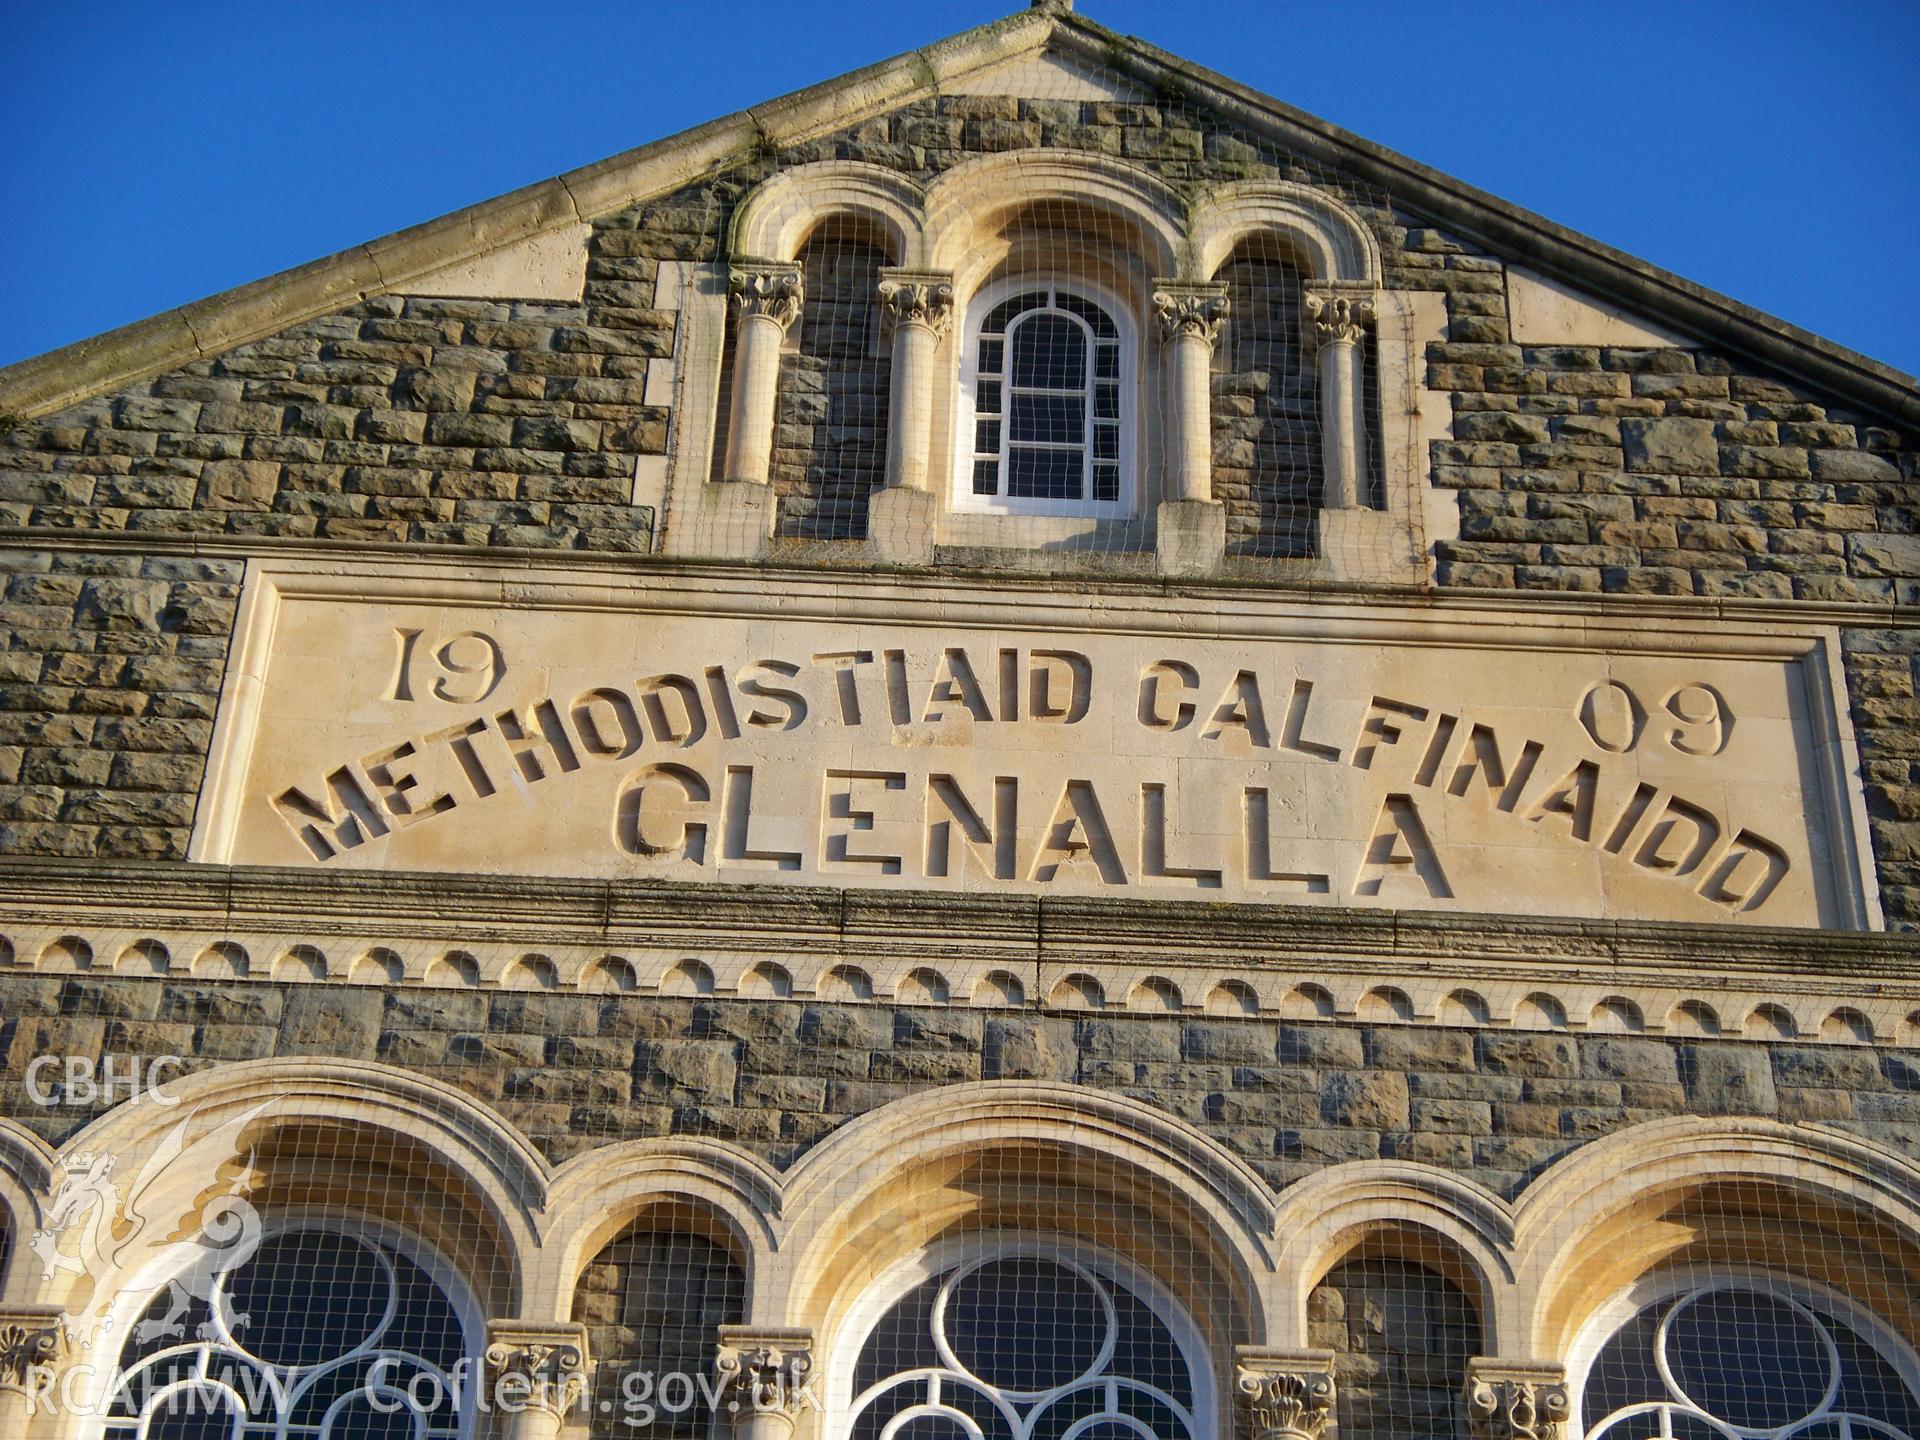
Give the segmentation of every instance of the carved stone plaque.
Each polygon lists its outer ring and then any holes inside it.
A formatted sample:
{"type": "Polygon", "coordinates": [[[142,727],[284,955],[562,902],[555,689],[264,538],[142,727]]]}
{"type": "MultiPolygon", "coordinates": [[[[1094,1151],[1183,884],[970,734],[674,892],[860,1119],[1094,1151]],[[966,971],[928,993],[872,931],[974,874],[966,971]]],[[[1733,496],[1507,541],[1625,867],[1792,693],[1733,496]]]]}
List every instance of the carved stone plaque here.
{"type": "Polygon", "coordinates": [[[1068,600],[1036,587],[910,586],[890,577],[781,579],[741,574],[311,570],[259,566],[250,581],[195,841],[195,858],[261,864],[1272,902],[1863,928],[1879,924],[1832,637],[1818,629],[1460,601],[1422,609],[1123,590],[1068,600]]]}

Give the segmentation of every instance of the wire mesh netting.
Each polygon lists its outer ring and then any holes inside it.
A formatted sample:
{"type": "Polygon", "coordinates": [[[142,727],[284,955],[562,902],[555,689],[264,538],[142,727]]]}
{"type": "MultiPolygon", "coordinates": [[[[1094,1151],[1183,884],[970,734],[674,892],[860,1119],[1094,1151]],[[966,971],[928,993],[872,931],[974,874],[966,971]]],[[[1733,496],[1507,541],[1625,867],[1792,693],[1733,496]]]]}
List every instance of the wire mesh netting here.
{"type": "MultiPolygon", "coordinates": [[[[36,1440],[611,1440],[612,1436],[824,1440],[1674,1440],[1920,1440],[1920,1070],[1867,1024],[1822,1035],[1657,1026],[1658,987],[1587,1026],[1555,1002],[1534,1034],[1485,1007],[1416,1024],[1412,1004],[1346,1007],[1305,974],[1277,1011],[1243,978],[1277,961],[1223,940],[1206,1000],[1147,970],[1124,1001],[1021,950],[966,986],[858,931],[867,910],[809,893],[858,954],[794,955],[776,903],[734,954],[681,955],[667,930],[609,954],[602,891],[517,891],[526,923],[565,925],[587,953],[563,973],[510,916],[472,917],[449,879],[444,920],[483,939],[449,940],[366,885],[365,906],[405,932],[340,967],[302,940],[251,967],[244,948],[128,942],[53,974],[3,956],[1,1432],[36,1440]],[[26,1394],[37,1430],[6,1432],[26,1394]]],[[[1090,93],[1086,78],[1059,67],[1018,95],[945,96],[773,157],[672,237],[706,273],[712,366],[677,378],[676,438],[702,486],[759,485],[769,505],[728,521],[800,563],[911,555],[934,565],[1154,572],[1178,503],[1217,506],[1219,573],[1263,578],[1323,574],[1331,509],[1393,515],[1389,434],[1417,405],[1414,330],[1371,309],[1369,282],[1331,274],[1279,197],[1321,193],[1389,251],[1405,225],[1385,194],[1222,124],[1176,94],[1090,93]],[[757,222],[782,250],[723,254],[723,229],[763,182],[833,161],[909,180],[927,232],[913,245],[877,201],[835,209],[802,187],[757,222]],[[1232,193],[1264,198],[1200,246],[1191,219],[1232,193]]],[[[1340,578],[1398,575],[1390,543],[1361,526],[1340,578]]],[[[953,948],[1010,944],[984,919],[953,948]]]]}

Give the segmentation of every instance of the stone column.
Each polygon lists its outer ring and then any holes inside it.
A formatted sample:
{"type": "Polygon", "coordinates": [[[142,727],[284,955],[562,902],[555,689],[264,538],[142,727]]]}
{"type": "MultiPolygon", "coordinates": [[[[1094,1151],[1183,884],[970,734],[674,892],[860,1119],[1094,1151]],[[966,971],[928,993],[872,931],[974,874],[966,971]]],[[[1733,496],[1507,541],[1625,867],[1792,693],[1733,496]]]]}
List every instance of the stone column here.
{"type": "Polygon", "coordinates": [[[868,538],[878,558],[891,563],[924,564],[930,560],[938,524],[939,500],[932,492],[932,435],[937,383],[935,358],[941,340],[951,329],[954,295],[951,274],[891,268],[881,270],[878,290],[885,326],[893,341],[886,488],[869,497],[868,538]]]}
{"type": "Polygon", "coordinates": [[[1563,1440],[1572,1408],[1563,1366],[1550,1363],[1509,1362],[1490,1358],[1477,1358],[1470,1361],[1463,1400],[1473,1440],[1563,1440]]]}
{"type": "Polygon", "coordinates": [[[951,327],[954,295],[951,274],[883,268],[878,289],[885,325],[892,338],[891,407],[886,481],[890,488],[929,491],[935,350],[951,327]]]}
{"type": "Polygon", "coordinates": [[[1166,456],[1164,493],[1156,514],[1156,550],[1161,569],[1171,575],[1199,575],[1216,569],[1224,557],[1225,513],[1211,493],[1211,373],[1213,348],[1229,313],[1229,302],[1224,285],[1187,283],[1163,279],[1154,281],[1153,302],[1163,347],[1167,380],[1168,416],[1164,431],[1166,456]]]}
{"type": "Polygon", "coordinates": [[[1192,284],[1156,280],[1153,301],[1168,368],[1167,482],[1166,500],[1211,502],[1211,374],[1214,348],[1229,313],[1230,303],[1224,284],[1192,284]]]}
{"type": "Polygon", "coordinates": [[[1240,1346],[1235,1357],[1236,1431],[1241,1440],[1321,1440],[1333,1422],[1336,1393],[1331,1350],[1284,1351],[1240,1346]]]}
{"type": "Polygon", "coordinates": [[[48,1419],[59,1402],[59,1383],[69,1355],[70,1337],[58,1309],[54,1307],[11,1307],[0,1309],[0,1434],[25,1437],[36,1433],[36,1419],[42,1428],[56,1423],[48,1419]]]}
{"type": "Polygon", "coordinates": [[[578,1324],[508,1320],[488,1322],[485,1360],[488,1382],[487,1405],[497,1417],[495,1432],[505,1440],[558,1440],[568,1416],[579,1409],[587,1388],[588,1358],[586,1328],[578,1324]]]}
{"type": "Polygon", "coordinates": [[[1337,294],[1308,294],[1305,298],[1308,338],[1317,351],[1324,479],[1323,508],[1330,510],[1368,508],[1365,493],[1369,466],[1364,386],[1364,328],[1374,319],[1374,305],[1370,298],[1337,294]]]}
{"type": "Polygon", "coordinates": [[[770,1328],[759,1326],[721,1326],[715,1362],[722,1413],[731,1420],[736,1440],[789,1440],[804,1409],[812,1402],[813,1338],[811,1330],[770,1328]]]}
{"type": "Polygon", "coordinates": [[[780,355],[786,333],[799,316],[803,300],[804,279],[798,265],[740,262],[729,268],[729,294],[737,319],[727,451],[723,474],[727,481],[766,485],[769,480],[780,355]]]}

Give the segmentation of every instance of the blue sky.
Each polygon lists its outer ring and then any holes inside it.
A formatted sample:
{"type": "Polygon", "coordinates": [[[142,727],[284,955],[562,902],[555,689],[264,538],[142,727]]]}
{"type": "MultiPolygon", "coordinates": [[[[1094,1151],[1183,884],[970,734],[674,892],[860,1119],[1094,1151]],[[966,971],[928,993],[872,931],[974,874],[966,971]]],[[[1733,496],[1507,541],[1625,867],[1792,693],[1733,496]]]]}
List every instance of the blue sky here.
{"type": "MultiPolygon", "coordinates": [[[[11,63],[0,97],[0,168],[9,201],[0,236],[0,365],[59,346],[564,171],[1006,13],[1020,1],[572,4],[467,0],[245,4],[185,0],[40,4],[0,3],[0,47],[11,63]]],[[[1163,0],[1081,0],[1081,10],[1540,213],[1909,372],[1920,371],[1920,84],[1920,2],[1907,0],[1504,3],[1167,3],[1163,0]]]]}

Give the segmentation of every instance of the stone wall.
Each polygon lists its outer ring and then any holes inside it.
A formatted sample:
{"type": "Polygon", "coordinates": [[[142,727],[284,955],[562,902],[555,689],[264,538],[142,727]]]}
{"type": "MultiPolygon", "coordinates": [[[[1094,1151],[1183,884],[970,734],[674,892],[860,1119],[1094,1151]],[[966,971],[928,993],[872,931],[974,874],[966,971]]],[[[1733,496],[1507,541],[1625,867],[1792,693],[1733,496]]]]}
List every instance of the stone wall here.
{"type": "Polygon", "coordinates": [[[615,309],[594,298],[619,286],[622,300],[652,295],[652,282],[590,281],[587,306],[382,296],[18,430],[0,442],[0,524],[46,529],[198,533],[564,549],[648,549],[653,516],[632,506],[634,455],[665,450],[667,412],[642,404],[648,360],[671,353],[675,317],[648,309],[615,309]]]}
{"type": "Polygon", "coordinates": [[[1465,1386],[1469,1359],[1485,1352],[1484,1332],[1472,1301],[1458,1286],[1418,1263],[1397,1259],[1353,1259],[1333,1268],[1308,1299],[1309,1338],[1315,1346],[1334,1352],[1337,1440],[1453,1440],[1464,1433],[1457,1401],[1465,1386]]]}
{"type": "Polygon", "coordinates": [[[1218,344],[1212,392],[1213,490],[1226,511],[1228,553],[1235,556],[1310,556],[1322,476],[1315,368],[1301,341],[1303,285],[1298,270],[1256,247],[1242,246],[1230,257],[1217,276],[1227,287],[1230,310],[1226,333],[1218,344]]]}
{"type": "MultiPolygon", "coordinates": [[[[55,528],[181,530],[593,549],[646,549],[652,516],[629,508],[632,456],[664,450],[668,413],[642,402],[648,361],[671,356],[676,317],[656,289],[660,261],[722,259],[726,223],[741,194],[776,169],[827,158],[866,161],[925,181],[975,155],[1051,145],[1122,158],[1187,194],[1256,176],[1322,185],[1365,216],[1382,245],[1388,287],[1445,293],[1449,336],[1428,353],[1427,385],[1452,394],[1454,437],[1434,450],[1435,482],[1460,494],[1461,539],[1441,547],[1437,583],[1451,586],[1915,603],[1920,600],[1915,454],[1905,438],[1866,417],[1705,350],[1518,346],[1508,325],[1503,262],[1433,228],[1364,185],[1203,122],[1183,107],[962,96],[923,101],[816,142],[745,158],[701,183],[595,222],[581,306],[381,297],[0,436],[0,523],[55,528]]],[[[794,419],[782,461],[802,473],[845,438],[832,428],[809,437],[794,419]]]]}
{"type": "MultiPolygon", "coordinates": [[[[745,1320],[746,1272],[720,1245],[692,1231],[671,1214],[644,1218],[630,1231],[605,1247],[581,1275],[571,1317],[588,1328],[588,1351],[595,1361],[588,1433],[596,1440],[632,1435],[636,1429],[625,1403],[639,1389],[635,1374],[655,1377],[705,1374],[711,1362],[716,1327],[745,1320]]],[[[675,1414],[662,1408],[645,1430],[666,1440],[706,1440],[710,1417],[696,1407],[675,1414]]]]}
{"type": "Polygon", "coordinates": [[[798,257],[805,277],[806,299],[796,346],[784,356],[779,381],[771,483],[778,498],[776,534],[809,539],[858,539],[866,534],[868,497],[884,483],[891,366],[886,339],[879,333],[878,270],[891,262],[875,237],[856,229],[828,224],[811,236],[798,257]]]}
{"type": "Polygon", "coordinates": [[[36,1054],[187,1056],[195,1066],[272,1056],[322,1055],[383,1061],[454,1085],[494,1106],[555,1161],[617,1139],[692,1134],[732,1140],[784,1167],[843,1122],[910,1093],[964,1080],[1032,1078],[1071,1082],[1140,1098],[1210,1133],[1279,1187],[1339,1161],[1398,1157],[1454,1169],[1511,1197],[1556,1156],[1629,1125],[1678,1114],[1756,1115],[1836,1125],[1920,1156],[1920,1060],[1910,1051],[1854,1046],[1353,1024],[1116,1015],[1097,1017],[908,1006],[276,984],[162,978],[0,975],[0,1112],[59,1142],[96,1113],[83,1106],[38,1107],[26,1095],[24,1069],[36,1054]]]}
{"type": "MultiPolygon", "coordinates": [[[[656,287],[661,260],[720,260],[726,223],[741,194],[773,170],[830,157],[882,165],[923,181],[977,154],[1055,145],[1125,159],[1187,194],[1255,176],[1322,185],[1365,216],[1383,247],[1388,287],[1445,293],[1449,338],[1429,351],[1426,383],[1453,396],[1454,438],[1434,447],[1435,482],[1459,492],[1462,536],[1440,550],[1440,585],[1909,603],[1920,601],[1915,454],[1903,437],[1863,416],[1704,350],[1518,346],[1508,326],[1503,262],[1429,226],[1369,188],[1206,123],[1182,107],[964,96],[922,101],[822,140],[742,160],[705,181],[595,222],[582,305],[381,297],[0,436],[0,524],[60,528],[206,531],[548,548],[647,549],[652,515],[630,507],[633,455],[663,452],[669,414],[643,402],[648,363],[671,355],[676,317],[656,287]]],[[[786,433],[784,463],[803,472],[845,439],[830,425],[824,434],[786,433]]]]}
{"type": "Polygon", "coordinates": [[[206,760],[241,579],[240,562],[182,556],[94,555],[71,551],[0,551],[0,632],[7,640],[0,652],[0,853],[183,860],[206,760]]]}

